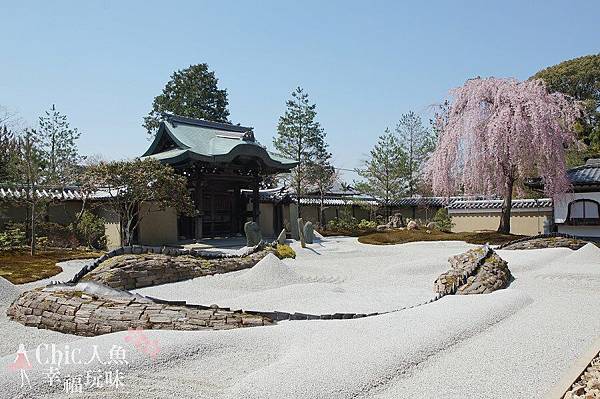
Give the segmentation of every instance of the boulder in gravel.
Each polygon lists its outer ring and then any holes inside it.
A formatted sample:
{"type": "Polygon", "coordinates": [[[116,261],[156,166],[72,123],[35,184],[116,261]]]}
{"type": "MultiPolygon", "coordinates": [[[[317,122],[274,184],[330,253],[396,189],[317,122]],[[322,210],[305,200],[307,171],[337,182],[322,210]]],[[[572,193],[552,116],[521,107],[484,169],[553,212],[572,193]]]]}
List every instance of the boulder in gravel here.
{"type": "Polygon", "coordinates": [[[305,248],[306,244],[304,234],[304,223],[302,218],[298,218],[297,222],[298,226],[299,238],[301,243],[301,247],[304,248],[305,248]]]}
{"type": "Polygon", "coordinates": [[[507,263],[500,256],[487,246],[483,246],[449,258],[451,269],[438,277],[434,283],[434,291],[441,294],[457,294],[461,295],[489,293],[507,286],[512,276],[507,263]]]}
{"type": "Polygon", "coordinates": [[[258,222],[250,221],[245,223],[244,227],[244,231],[246,236],[247,242],[247,247],[253,247],[259,244],[262,240],[262,236],[258,222]]]}
{"type": "Polygon", "coordinates": [[[282,230],[278,236],[277,239],[277,243],[281,245],[285,244],[286,236],[286,231],[287,230],[283,229],[282,230]]]}
{"type": "Polygon", "coordinates": [[[309,244],[313,244],[314,242],[315,237],[314,232],[314,228],[313,223],[309,221],[304,225],[303,229],[304,237],[306,243],[309,244]]]}

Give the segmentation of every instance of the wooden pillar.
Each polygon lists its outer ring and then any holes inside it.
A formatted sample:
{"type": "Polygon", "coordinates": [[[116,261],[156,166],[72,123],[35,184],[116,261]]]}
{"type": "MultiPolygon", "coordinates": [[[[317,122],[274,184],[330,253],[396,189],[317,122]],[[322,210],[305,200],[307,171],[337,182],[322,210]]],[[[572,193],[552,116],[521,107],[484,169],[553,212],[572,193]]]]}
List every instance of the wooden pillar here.
{"type": "Polygon", "coordinates": [[[252,193],[252,202],[253,206],[252,215],[253,221],[258,223],[259,221],[260,209],[259,188],[260,182],[260,177],[259,179],[258,177],[254,179],[252,187],[253,192],[252,193]]]}
{"type": "Polygon", "coordinates": [[[199,176],[196,183],[195,196],[195,207],[199,215],[195,217],[195,238],[199,239],[203,238],[202,223],[204,205],[203,207],[204,184],[201,180],[199,176]]]}
{"type": "Polygon", "coordinates": [[[241,220],[243,216],[241,209],[241,193],[239,185],[238,186],[237,182],[233,189],[232,208],[231,228],[232,234],[236,234],[241,232],[240,228],[241,220]]]}

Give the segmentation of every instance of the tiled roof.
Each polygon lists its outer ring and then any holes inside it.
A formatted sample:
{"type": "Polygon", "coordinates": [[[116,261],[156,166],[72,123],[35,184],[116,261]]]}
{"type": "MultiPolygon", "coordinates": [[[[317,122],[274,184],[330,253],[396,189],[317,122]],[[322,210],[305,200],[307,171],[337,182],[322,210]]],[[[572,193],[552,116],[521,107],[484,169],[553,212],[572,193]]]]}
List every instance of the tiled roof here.
{"type": "MultiPolygon", "coordinates": [[[[290,195],[282,188],[278,188],[272,189],[259,190],[259,201],[265,203],[270,203],[291,202],[292,200],[290,195]]],[[[242,194],[249,198],[253,197],[252,196],[252,190],[244,189],[240,190],[242,194]]]]}
{"type": "Polygon", "coordinates": [[[455,197],[406,197],[391,201],[390,206],[411,206],[423,207],[427,206],[436,207],[443,207],[447,205],[458,198],[455,197]]]}
{"type": "MultiPolygon", "coordinates": [[[[361,203],[364,204],[377,205],[377,201],[370,197],[324,197],[324,205],[331,206],[339,206],[355,204],[361,203]]],[[[319,197],[302,197],[300,201],[301,205],[320,205],[321,201],[319,197]]]]}
{"type": "Polygon", "coordinates": [[[600,159],[589,159],[585,165],[573,168],[568,171],[567,174],[572,184],[577,186],[592,185],[600,185],[600,159]]]}
{"type": "MultiPolygon", "coordinates": [[[[501,209],[502,207],[503,200],[499,199],[492,200],[455,200],[448,205],[448,209],[501,209]]],[[[548,198],[541,199],[516,199],[512,201],[512,209],[526,209],[545,208],[552,207],[552,199],[548,198]]]]}
{"type": "MultiPolygon", "coordinates": [[[[48,187],[45,188],[41,187],[35,190],[35,194],[37,198],[43,198],[57,200],[82,200],[84,196],[81,190],[77,187],[52,188],[48,187]]],[[[25,198],[27,195],[27,191],[23,188],[14,188],[0,187],[0,200],[17,200],[21,198],[25,198]]],[[[100,191],[87,196],[90,198],[99,199],[109,197],[108,193],[100,191]]]]}
{"type": "MultiPolygon", "coordinates": [[[[575,191],[582,190],[588,190],[592,186],[600,186],[600,159],[588,159],[585,165],[572,168],[567,171],[567,176],[575,191]]],[[[525,185],[531,188],[538,190],[543,189],[544,185],[541,178],[535,178],[525,182],[525,185]]]]}
{"type": "Polygon", "coordinates": [[[176,164],[188,161],[200,161],[214,163],[228,163],[240,156],[248,156],[258,158],[267,166],[279,171],[286,171],[296,166],[296,162],[275,153],[268,151],[255,140],[252,128],[183,117],[174,115],[167,115],[160,125],[154,140],[147,151],[143,155],[143,157],[152,157],[167,163],[176,164]]]}

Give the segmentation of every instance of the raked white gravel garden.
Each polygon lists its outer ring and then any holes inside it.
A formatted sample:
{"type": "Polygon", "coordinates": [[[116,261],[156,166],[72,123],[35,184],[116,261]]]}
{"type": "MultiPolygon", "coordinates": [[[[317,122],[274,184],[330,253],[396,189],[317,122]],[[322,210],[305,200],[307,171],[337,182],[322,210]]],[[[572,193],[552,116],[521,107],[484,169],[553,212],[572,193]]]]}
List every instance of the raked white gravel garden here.
{"type": "MultiPolygon", "coordinates": [[[[448,296],[429,304],[385,315],[349,320],[284,321],[272,326],[220,331],[145,331],[146,336],[159,343],[160,351],[154,359],[125,342],[126,332],[86,338],[28,328],[7,319],[4,312],[17,293],[0,280],[0,329],[2,336],[0,367],[0,397],[65,397],[62,385],[48,386],[42,366],[27,371],[32,386],[21,388],[19,374],[8,370],[20,342],[33,360],[37,344],[69,345],[69,350],[81,349],[81,356],[91,355],[94,344],[100,353],[108,353],[114,344],[127,349],[127,364],[121,365],[123,387],[85,389],[77,397],[189,398],[542,398],[600,334],[600,249],[590,244],[578,250],[550,249],[520,251],[500,250],[515,279],[508,288],[486,295],[448,296]]],[[[431,242],[384,246],[363,245],[354,238],[327,238],[304,249],[295,246],[297,259],[263,262],[251,269],[136,290],[139,294],[206,305],[216,304],[237,309],[315,313],[343,312],[364,313],[388,311],[419,303],[433,297],[433,280],[448,267],[447,258],[475,246],[459,242],[431,242]]],[[[62,376],[84,374],[89,366],[68,364],[61,367],[62,376]]]]}

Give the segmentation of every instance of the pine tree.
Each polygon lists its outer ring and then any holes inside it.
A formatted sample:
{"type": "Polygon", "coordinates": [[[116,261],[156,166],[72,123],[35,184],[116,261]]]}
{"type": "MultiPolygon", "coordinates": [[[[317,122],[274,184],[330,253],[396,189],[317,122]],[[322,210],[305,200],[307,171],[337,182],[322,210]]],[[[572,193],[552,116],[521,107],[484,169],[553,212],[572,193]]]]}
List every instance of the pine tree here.
{"type": "Polygon", "coordinates": [[[289,180],[296,193],[298,201],[298,215],[301,216],[301,207],[300,200],[311,183],[311,165],[321,156],[327,152],[327,145],[325,141],[325,133],[317,119],[316,105],[310,103],[308,94],[299,87],[292,93],[292,98],[286,102],[286,112],[280,117],[277,130],[277,135],[273,142],[274,146],[281,154],[298,162],[298,166],[292,170],[289,180]]]}
{"type": "Polygon", "coordinates": [[[72,183],[77,166],[81,159],[78,153],[76,141],[81,135],[76,128],[71,128],[67,120],[67,117],[59,112],[53,104],[51,109],[39,118],[39,128],[40,147],[47,164],[45,183],[52,185],[72,183]]]}
{"type": "Polygon", "coordinates": [[[201,64],[192,65],[185,69],[174,72],[160,95],[156,96],[153,102],[152,109],[144,119],[143,126],[152,137],[157,131],[163,112],[187,117],[203,119],[218,122],[227,122],[229,115],[228,107],[227,90],[218,88],[218,79],[205,62],[201,64]]]}
{"type": "Polygon", "coordinates": [[[402,196],[404,190],[406,185],[407,165],[407,156],[394,133],[387,129],[384,134],[380,136],[377,143],[370,152],[370,156],[367,160],[363,161],[363,167],[355,170],[364,180],[354,184],[357,190],[371,195],[383,203],[386,213],[391,201],[402,196]]]}
{"type": "Polygon", "coordinates": [[[19,177],[16,182],[18,190],[24,190],[25,195],[20,197],[19,201],[23,202],[27,207],[28,218],[26,223],[29,231],[31,256],[35,255],[36,247],[36,223],[39,212],[39,204],[46,199],[37,196],[36,191],[42,180],[44,172],[44,156],[40,146],[39,138],[36,131],[32,129],[26,129],[18,140],[17,149],[17,167],[20,172],[19,177]]]}
{"type": "Polygon", "coordinates": [[[421,172],[428,154],[433,151],[435,144],[432,133],[423,125],[421,118],[412,111],[408,113],[403,114],[396,127],[396,134],[398,135],[399,141],[407,157],[406,167],[407,179],[407,194],[412,197],[415,193],[421,176],[421,172]]]}
{"type": "Polygon", "coordinates": [[[318,194],[319,198],[319,206],[318,223],[320,227],[324,227],[324,211],[325,207],[324,202],[326,194],[332,190],[339,177],[333,165],[331,165],[331,153],[328,152],[326,146],[325,146],[320,153],[316,156],[314,161],[308,166],[308,172],[310,183],[312,190],[318,194]]]}
{"type": "Polygon", "coordinates": [[[17,162],[17,139],[12,131],[6,126],[0,126],[0,182],[13,182],[18,175],[17,162]]]}

